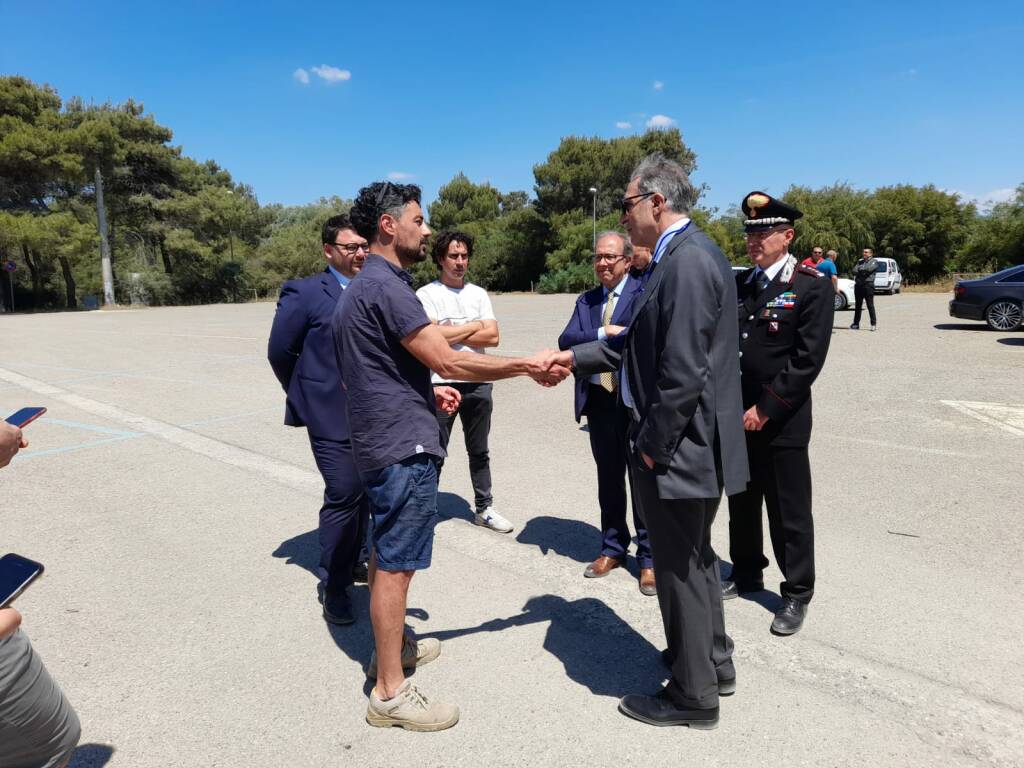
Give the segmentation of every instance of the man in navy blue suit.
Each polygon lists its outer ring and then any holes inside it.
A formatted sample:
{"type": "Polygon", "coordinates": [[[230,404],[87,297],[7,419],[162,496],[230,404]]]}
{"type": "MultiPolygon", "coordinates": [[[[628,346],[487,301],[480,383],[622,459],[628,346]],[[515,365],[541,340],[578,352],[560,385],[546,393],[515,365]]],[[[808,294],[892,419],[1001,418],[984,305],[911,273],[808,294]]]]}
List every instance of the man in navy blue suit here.
{"type": "MultiPolygon", "coordinates": [[[[628,468],[627,430],[628,416],[625,410],[617,407],[617,377],[612,372],[576,377],[575,400],[575,415],[577,422],[586,414],[592,452],[598,471],[598,494],[601,513],[602,546],[600,554],[584,571],[585,578],[598,578],[623,565],[631,538],[626,518],[626,479],[628,468]]],[[[629,323],[640,282],[628,274],[633,252],[628,238],[619,232],[602,232],[596,242],[594,268],[601,285],[578,296],[573,316],[558,339],[559,348],[564,351],[576,345],[618,336],[629,323]]],[[[634,504],[633,522],[637,537],[636,555],[640,569],[640,591],[649,597],[657,594],[651,553],[646,529],[639,520],[634,504]]]]}
{"type": "Polygon", "coordinates": [[[323,252],[328,265],[323,272],[283,284],[268,344],[268,359],[287,396],[284,424],[306,428],[316,463],[326,485],[319,520],[320,561],[318,568],[324,619],[333,624],[351,624],[354,620],[347,589],[355,579],[366,581],[366,529],[369,511],[362,484],[352,458],[346,403],[331,332],[331,319],[340,296],[363,265],[367,252],[367,241],[357,233],[347,215],[338,215],[327,220],[322,229],[323,252]]]}

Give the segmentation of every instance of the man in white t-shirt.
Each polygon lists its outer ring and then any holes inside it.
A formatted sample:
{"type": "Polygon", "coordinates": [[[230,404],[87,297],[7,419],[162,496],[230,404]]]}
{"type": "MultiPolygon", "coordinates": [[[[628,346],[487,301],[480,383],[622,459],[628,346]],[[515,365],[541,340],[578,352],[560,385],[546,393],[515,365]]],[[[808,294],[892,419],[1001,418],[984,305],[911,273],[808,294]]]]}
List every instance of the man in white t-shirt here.
{"type": "MultiPolygon", "coordinates": [[[[499,330],[489,297],[483,288],[467,282],[465,278],[473,248],[473,238],[464,232],[445,231],[438,236],[433,245],[432,257],[440,270],[440,278],[419,289],[417,295],[428,317],[439,329],[453,349],[484,353],[486,348],[498,346],[499,330]]],[[[494,510],[488,444],[492,410],[492,384],[449,381],[432,372],[433,384],[447,384],[459,390],[463,398],[455,415],[437,412],[442,444],[446,450],[456,415],[461,419],[475,501],[475,523],[501,533],[513,531],[513,525],[494,510]]]]}

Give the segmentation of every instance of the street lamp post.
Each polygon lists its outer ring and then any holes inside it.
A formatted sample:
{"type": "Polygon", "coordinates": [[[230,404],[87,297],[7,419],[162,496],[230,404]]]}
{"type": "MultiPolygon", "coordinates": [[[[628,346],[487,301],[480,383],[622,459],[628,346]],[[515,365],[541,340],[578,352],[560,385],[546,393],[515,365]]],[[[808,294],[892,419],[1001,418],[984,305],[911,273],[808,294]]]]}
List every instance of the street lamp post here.
{"type": "Polygon", "coordinates": [[[593,253],[596,254],[596,200],[598,191],[596,187],[591,187],[589,190],[593,197],[593,214],[592,218],[593,222],[593,241],[592,245],[593,253]]]}

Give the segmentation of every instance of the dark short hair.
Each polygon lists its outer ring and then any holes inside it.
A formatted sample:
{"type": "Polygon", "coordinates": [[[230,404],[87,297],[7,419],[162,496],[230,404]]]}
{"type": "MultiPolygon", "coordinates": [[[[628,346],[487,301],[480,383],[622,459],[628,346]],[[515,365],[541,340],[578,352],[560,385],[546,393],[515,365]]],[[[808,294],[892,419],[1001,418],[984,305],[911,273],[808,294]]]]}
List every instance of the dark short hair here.
{"type": "Polygon", "coordinates": [[[356,232],[371,242],[375,239],[378,233],[380,217],[385,214],[398,218],[406,205],[411,202],[421,203],[421,188],[411,184],[400,184],[384,181],[373,183],[360,189],[349,214],[356,232]]]}
{"type": "Polygon", "coordinates": [[[331,217],[324,222],[322,229],[322,244],[331,244],[335,243],[338,232],[345,229],[356,230],[350,217],[346,214],[340,214],[331,217]]]}
{"type": "Polygon", "coordinates": [[[448,249],[452,242],[459,242],[466,246],[468,257],[472,257],[474,240],[470,234],[461,231],[453,230],[447,230],[440,233],[436,238],[432,247],[432,257],[435,263],[440,268],[442,258],[447,255],[448,249]]]}

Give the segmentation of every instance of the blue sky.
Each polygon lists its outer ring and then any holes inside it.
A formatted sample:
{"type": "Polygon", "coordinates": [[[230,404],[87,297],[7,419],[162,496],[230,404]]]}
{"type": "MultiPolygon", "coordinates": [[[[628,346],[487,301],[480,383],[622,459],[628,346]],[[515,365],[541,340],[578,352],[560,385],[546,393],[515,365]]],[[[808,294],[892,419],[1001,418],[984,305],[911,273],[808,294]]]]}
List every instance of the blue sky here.
{"type": "Polygon", "coordinates": [[[350,198],[362,184],[390,175],[421,184],[429,200],[457,171],[505,190],[533,188],[532,166],[546,157],[564,135],[618,136],[643,130],[648,121],[677,125],[699,158],[695,180],[709,185],[705,203],[725,209],[755,187],[780,194],[792,183],[819,186],[841,180],[864,189],[897,183],[932,184],[977,199],[1006,197],[1024,178],[1024,89],[1018,75],[1024,15],[1017,2],[730,3],[526,2],[376,3],[49,2],[42,4],[0,0],[5,40],[0,49],[0,71],[53,85],[64,98],[76,95],[99,102],[134,97],[175,134],[174,140],[191,157],[215,160],[254,189],[262,203],[302,204],[333,193],[350,198]]]}

